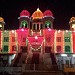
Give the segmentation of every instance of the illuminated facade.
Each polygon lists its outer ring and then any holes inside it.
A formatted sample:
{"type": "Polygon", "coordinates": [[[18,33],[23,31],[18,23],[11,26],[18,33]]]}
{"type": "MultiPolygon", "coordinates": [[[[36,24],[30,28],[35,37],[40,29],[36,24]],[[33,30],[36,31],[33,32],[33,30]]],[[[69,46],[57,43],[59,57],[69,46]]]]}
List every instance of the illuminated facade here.
{"type": "MultiPolygon", "coordinates": [[[[42,62],[46,63],[47,64],[60,64],[58,65],[66,64],[68,62],[69,66],[71,63],[72,65],[75,64],[74,54],[75,52],[75,30],[74,32],[75,28],[75,17],[73,17],[71,18],[69,23],[70,25],[70,30],[59,30],[53,29],[53,23],[54,19],[53,14],[50,10],[46,10],[43,14],[38,8],[32,15],[30,18],[30,14],[27,10],[23,10],[20,14],[20,17],[18,17],[19,21],[19,29],[15,30],[4,30],[4,23],[5,25],[4,19],[0,17],[0,55],[4,57],[4,55],[7,55],[8,53],[7,60],[8,58],[8,63],[11,64],[13,59],[13,62],[15,62],[15,57],[18,56],[18,53],[27,53],[26,55],[33,58],[33,60],[37,59],[38,58],[40,59],[37,62],[35,61],[32,62],[33,65],[35,63],[40,64],[42,62]],[[32,57],[36,55],[36,54],[39,56],[34,58],[32,57]],[[40,60],[41,58],[42,60],[42,61],[40,60]],[[60,61],[59,63],[57,62],[60,61]],[[65,55],[65,59],[64,57],[65,55]]],[[[27,63],[28,61],[28,59],[26,58],[24,63],[27,63]]]]}

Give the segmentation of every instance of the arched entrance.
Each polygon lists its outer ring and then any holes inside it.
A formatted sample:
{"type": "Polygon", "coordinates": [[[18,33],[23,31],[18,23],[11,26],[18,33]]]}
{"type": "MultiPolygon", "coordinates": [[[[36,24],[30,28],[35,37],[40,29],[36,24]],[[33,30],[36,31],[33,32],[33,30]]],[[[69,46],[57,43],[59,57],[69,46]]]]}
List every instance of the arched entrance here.
{"type": "Polygon", "coordinates": [[[44,42],[44,37],[42,36],[37,37],[39,36],[31,36],[29,37],[28,38],[28,50],[29,54],[31,51],[31,53],[36,52],[41,53],[43,48],[44,42]]]}
{"type": "Polygon", "coordinates": [[[33,52],[32,59],[31,63],[34,64],[39,64],[39,52],[33,52]]]}

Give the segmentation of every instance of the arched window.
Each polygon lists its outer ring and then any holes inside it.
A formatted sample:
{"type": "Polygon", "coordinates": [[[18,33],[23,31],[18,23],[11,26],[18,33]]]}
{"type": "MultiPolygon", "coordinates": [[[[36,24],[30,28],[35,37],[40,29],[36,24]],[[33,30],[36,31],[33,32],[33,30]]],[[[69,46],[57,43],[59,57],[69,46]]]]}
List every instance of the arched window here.
{"type": "Polygon", "coordinates": [[[21,28],[27,28],[28,26],[28,22],[24,20],[21,22],[21,28]]]}
{"type": "Polygon", "coordinates": [[[45,28],[51,28],[51,22],[50,21],[46,21],[45,24],[45,28]]]}

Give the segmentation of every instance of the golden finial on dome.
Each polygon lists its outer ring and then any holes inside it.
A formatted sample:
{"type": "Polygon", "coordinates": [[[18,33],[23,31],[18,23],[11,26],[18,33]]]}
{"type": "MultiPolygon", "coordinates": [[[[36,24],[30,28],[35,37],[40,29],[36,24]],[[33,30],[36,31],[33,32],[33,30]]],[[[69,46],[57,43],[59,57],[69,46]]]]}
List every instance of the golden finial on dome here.
{"type": "Polygon", "coordinates": [[[40,11],[38,7],[37,10],[38,11],[40,11]]]}

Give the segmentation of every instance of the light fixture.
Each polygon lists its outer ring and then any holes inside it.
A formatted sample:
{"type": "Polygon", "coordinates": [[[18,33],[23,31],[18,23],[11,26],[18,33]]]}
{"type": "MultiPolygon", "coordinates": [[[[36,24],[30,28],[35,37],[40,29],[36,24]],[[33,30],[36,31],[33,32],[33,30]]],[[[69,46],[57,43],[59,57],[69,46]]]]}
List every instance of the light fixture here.
{"type": "Polygon", "coordinates": [[[48,30],[51,31],[50,27],[48,30]]]}
{"type": "Polygon", "coordinates": [[[67,54],[61,54],[61,56],[67,56],[67,54]]]}
{"type": "Polygon", "coordinates": [[[68,32],[68,30],[65,31],[68,32]]]}
{"type": "Polygon", "coordinates": [[[14,59],[16,55],[15,53],[13,56],[12,54],[12,59],[14,59]]]}
{"type": "Polygon", "coordinates": [[[60,30],[58,30],[58,33],[60,33],[60,30]]]}
{"type": "Polygon", "coordinates": [[[38,11],[40,11],[38,7],[37,10],[38,11]]]}
{"type": "Polygon", "coordinates": [[[35,35],[35,39],[38,39],[37,35],[36,37],[35,35]]]}
{"type": "Polygon", "coordinates": [[[24,31],[24,29],[21,30],[24,31]]]}
{"type": "Polygon", "coordinates": [[[74,57],[75,57],[75,54],[71,55],[74,57]]]}
{"type": "Polygon", "coordinates": [[[75,24],[72,24],[72,28],[75,29],[75,24]]]}
{"type": "Polygon", "coordinates": [[[2,27],[1,23],[0,26],[1,27],[2,27]]]}
{"type": "Polygon", "coordinates": [[[14,33],[14,30],[12,30],[12,33],[14,33]]]}

